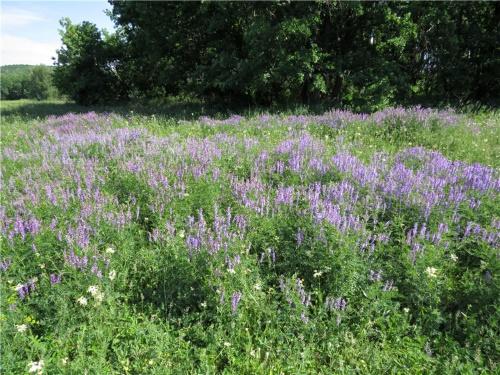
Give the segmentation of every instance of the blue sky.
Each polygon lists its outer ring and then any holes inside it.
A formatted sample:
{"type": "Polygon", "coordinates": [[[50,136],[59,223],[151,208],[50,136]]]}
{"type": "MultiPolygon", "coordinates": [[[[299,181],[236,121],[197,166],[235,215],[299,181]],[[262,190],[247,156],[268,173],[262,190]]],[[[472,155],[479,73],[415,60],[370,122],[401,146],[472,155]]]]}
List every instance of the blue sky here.
{"type": "Polygon", "coordinates": [[[19,64],[52,64],[51,56],[55,56],[55,52],[60,46],[60,37],[58,31],[60,29],[59,20],[64,17],[69,17],[75,24],[86,20],[94,23],[100,28],[104,28],[110,31],[113,30],[113,24],[108,16],[104,14],[104,10],[111,8],[108,2],[103,0],[94,0],[92,1],[1,1],[1,16],[0,20],[1,30],[1,52],[0,65],[19,64]]]}

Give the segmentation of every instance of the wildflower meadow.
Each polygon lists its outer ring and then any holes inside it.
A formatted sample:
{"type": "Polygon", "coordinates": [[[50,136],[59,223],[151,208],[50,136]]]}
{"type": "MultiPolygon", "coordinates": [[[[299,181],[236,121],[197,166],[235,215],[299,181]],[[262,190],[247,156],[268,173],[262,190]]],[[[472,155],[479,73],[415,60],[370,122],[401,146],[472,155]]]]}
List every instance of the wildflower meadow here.
{"type": "Polygon", "coordinates": [[[1,372],[7,374],[424,374],[486,374],[500,372],[499,310],[500,186],[499,115],[494,112],[477,115],[416,107],[390,108],[369,114],[332,110],[320,115],[306,113],[249,113],[244,115],[180,118],[115,111],[70,113],[33,119],[16,113],[2,117],[0,233],[1,316],[1,372]]]}

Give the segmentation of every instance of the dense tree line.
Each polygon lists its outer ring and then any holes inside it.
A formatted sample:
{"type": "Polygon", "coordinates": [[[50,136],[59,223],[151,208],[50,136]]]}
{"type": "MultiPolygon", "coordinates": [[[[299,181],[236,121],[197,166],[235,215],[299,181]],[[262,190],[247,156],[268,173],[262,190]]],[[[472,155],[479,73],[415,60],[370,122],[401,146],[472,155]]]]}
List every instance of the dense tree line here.
{"type": "Polygon", "coordinates": [[[1,81],[1,98],[9,100],[26,99],[34,99],[41,100],[59,96],[53,82],[53,67],[41,65],[37,66],[25,65],[8,65],[0,67],[1,81]]]}
{"type": "Polygon", "coordinates": [[[62,47],[58,52],[56,83],[60,89],[82,103],[137,97],[159,97],[171,95],[185,95],[266,105],[276,101],[307,103],[321,101],[358,110],[374,109],[390,104],[461,104],[475,103],[498,104],[500,67],[498,54],[500,7],[498,3],[386,2],[341,2],[335,1],[295,2],[126,2],[111,0],[112,8],[110,15],[118,28],[115,34],[104,34],[87,21],[77,26],[63,20],[62,47]]]}

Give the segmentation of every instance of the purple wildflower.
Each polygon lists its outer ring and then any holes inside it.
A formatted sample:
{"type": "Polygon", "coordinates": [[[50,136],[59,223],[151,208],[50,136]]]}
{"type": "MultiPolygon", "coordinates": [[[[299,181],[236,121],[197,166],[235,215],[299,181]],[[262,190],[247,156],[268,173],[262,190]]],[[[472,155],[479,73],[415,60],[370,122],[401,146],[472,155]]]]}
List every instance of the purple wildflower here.
{"type": "Polygon", "coordinates": [[[50,282],[52,286],[53,286],[60,283],[62,278],[62,276],[57,274],[50,274],[50,282]]]}
{"type": "Polygon", "coordinates": [[[238,291],[233,293],[231,301],[231,305],[232,313],[235,314],[236,314],[238,306],[240,302],[242,295],[242,293],[238,291]]]}

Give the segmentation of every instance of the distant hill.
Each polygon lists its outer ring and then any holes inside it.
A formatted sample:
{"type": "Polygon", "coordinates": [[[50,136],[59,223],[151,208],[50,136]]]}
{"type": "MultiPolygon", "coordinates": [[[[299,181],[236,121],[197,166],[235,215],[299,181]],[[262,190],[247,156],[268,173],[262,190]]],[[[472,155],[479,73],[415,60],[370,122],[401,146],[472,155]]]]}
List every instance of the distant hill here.
{"type": "Polygon", "coordinates": [[[1,74],[7,74],[24,72],[28,71],[29,73],[35,66],[39,66],[41,65],[53,70],[54,66],[42,65],[44,64],[36,65],[20,64],[17,64],[13,65],[4,65],[0,66],[0,70],[1,74]]]}

